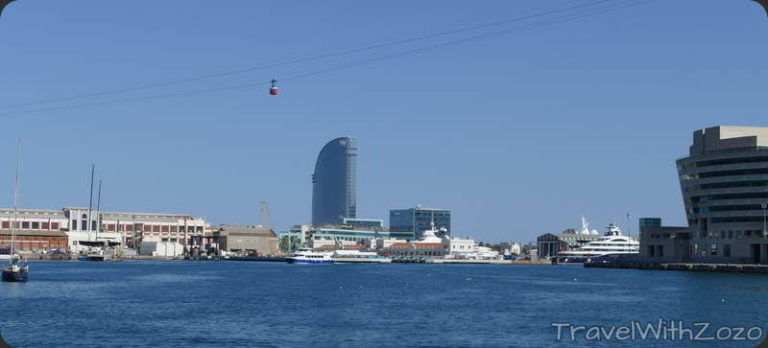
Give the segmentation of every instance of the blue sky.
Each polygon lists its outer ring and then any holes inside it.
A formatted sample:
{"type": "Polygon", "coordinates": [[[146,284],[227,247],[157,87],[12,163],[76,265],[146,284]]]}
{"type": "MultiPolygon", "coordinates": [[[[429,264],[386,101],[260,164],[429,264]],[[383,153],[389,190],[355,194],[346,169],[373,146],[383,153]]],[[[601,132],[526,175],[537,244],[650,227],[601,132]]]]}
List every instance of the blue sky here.
{"type": "Polygon", "coordinates": [[[693,130],[718,124],[766,126],[768,75],[768,18],[758,5],[750,1],[637,1],[635,6],[580,19],[438,48],[280,83],[281,96],[270,97],[262,81],[343,66],[407,50],[527,23],[523,22],[355,54],[121,94],[42,105],[36,102],[121,89],[245,68],[452,30],[582,4],[590,1],[299,1],[176,1],[19,0],[7,7],[0,22],[0,113],[3,135],[0,139],[0,195],[11,205],[16,137],[23,138],[22,207],[55,209],[70,205],[87,205],[90,163],[104,182],[103,208],[122,211],[158,211],[199,215],[215,223],[260,223],[259,201],[268,200],[277,229],[310,221],[311,175],[318,150],[330,139],[347,135],[359,138],[358,215],[388,220],[388,209],[424,205],[452,209],[454,234],[492,241],[533,241],[537,235],[576,226],[580,214],[600,228],[614,219],[625,228],[626,215],[663,217],[668,225],[685,223],[674,160],[686,154],[693,130]],[[111,101],[190,92],[251,83],[256,86],[214,92],[116,103],[111,101]],[[7,105],[29,102],[31,106],[12,108],[7,105]],[[107,103],[88,107],[66,107],[101,102],[107,103]]]}

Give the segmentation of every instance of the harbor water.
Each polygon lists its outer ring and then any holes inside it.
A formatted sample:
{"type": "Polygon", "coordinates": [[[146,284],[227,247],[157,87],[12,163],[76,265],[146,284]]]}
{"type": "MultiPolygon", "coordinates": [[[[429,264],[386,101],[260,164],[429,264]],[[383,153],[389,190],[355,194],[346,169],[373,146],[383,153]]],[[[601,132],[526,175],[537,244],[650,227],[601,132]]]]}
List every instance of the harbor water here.
{"type": "Polygon", "coordinates": [[[533,266],[396,264],[299,265],[257,262],[128,261],[124,262],[32,262],[29,283],[0,283],[0,331],[8,343],[19,347],[76,346],[212,347],[327,346],[509,346],[513,347],[644,346],[756,346],[756,342],[588,341],[582,337],[557,341],[557,330],[552,323],[608,326],[682,319],[689,326],[696,322],[708,322],[714,327],[762,327],[765,331],[768,308],[768,278],[762,275],[604,269],[588,269],[578,266],[533,266]]]}

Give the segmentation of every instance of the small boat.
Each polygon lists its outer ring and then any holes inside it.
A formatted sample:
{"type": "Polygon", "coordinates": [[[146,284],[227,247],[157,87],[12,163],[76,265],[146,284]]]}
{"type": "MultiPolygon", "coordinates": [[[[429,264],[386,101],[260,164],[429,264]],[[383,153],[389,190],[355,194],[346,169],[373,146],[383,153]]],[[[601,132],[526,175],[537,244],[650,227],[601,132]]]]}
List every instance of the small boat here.
{"type": "Polygon", "coordinates": [[[25,282],[28,280],[28,276],[29,266],[27,262],[22,260],[19,255],[13,255],[12,259],[10,264],[4,267],[2,273],[2,280],[6,282],[25,282]]]}
{"type": "Polygon", "coordinates": [[[315,252],[308,248],[303,248],[288,257],[287,260],[289,263],[304,264],[318,264],[327,263],[329,264],[334,262],[331,256],[331,253],[319,252],[315,252]]]}

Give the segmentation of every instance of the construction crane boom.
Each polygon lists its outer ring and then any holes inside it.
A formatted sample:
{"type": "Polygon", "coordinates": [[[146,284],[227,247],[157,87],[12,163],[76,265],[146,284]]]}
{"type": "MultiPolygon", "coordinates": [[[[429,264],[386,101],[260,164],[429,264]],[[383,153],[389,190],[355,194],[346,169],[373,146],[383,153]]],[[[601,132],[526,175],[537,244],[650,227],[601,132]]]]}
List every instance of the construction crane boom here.
{"type": "Polygon", "coordinates": [[[266,228],[271,231],[273,231],[271,221],[270,215],[268,207],[268,202],[266,201],[261,201],[261,208],[264,219],[264,223],[266,228]]]}

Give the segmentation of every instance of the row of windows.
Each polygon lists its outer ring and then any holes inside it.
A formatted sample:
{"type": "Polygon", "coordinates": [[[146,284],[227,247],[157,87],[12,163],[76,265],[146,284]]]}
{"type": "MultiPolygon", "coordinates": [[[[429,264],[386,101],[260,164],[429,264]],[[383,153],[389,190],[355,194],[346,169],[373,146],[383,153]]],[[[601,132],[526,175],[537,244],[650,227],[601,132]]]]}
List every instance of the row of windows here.
{"type": "Polygon", "coordinates": [[[725,211],[748,211],[763,210],[762,204],[744,204],[742,205],[734,205],[716,206],[696,208],[693,209],[694,213],[716,212],[725,211]]]}
{"type": "MultiPolygon", "coordinates": [[[[14,224],[16,229],[22,228],[20,229],[43,230],[57,230],[60,228],[60,224],[57,222],[36,222],[24,221],[18,222],[18,221],[14,224]]],[[[2,229],[10,229],[10,221],[2,221],[1,225],[2,229]]]]}
{"type": "Polygon", "coordinates": [[[768,174],[768,168],[760,168],[756,169],[749,169],[729,170],[717,171],[701,173],[698,174],[698,177],[701,178],[720,177],[725,176],[748,175],[753,175],[768,174]]]}
{"type": "Polygon", "coordinates": [[[753,222],[762,222],[764,221],[764,217],[727,217],[723,218],[711,218],[711,223],[732,223],[753,222]]]}
{"type": "Polygon", "coordinates": [[[722,194],[709,195],[697,196],[692,196],[690,200],[694,203],[712,201],[722,200],[743,199],[761,199],[768,198],[768,192],[753,192],[749,193],[744,193],[722,194]]]}
{"type": "Polygon", "coordinates": [[[719,231],[710,231],[702,238],[717,239],[751,239],[764,238],[763,231],[761,230],[723,230],[719,231]]]}
{"type": "Polygon", "coordinates": [[[768,186],[768,181],[763,180],[761,181],[745,181],[727,182],[717,183],[703,184],[691,187],[693,189],[703,189],[701,190],[710,189],[726,188],[747,187],[757,187],[768,186]]]}
{"type": "MultiPolygon", "coordinates": [[[[203,226],[186,226],[164,225],[157,225],[136,223],[138,224],[120,224],[119,231],[131,232],[135,231],[156,232],[196,232],[203,233],[203,226]]],[[[100,229],[114,232],[117,228],[117,224],[102,224],[100,229]]],[[[78,230],[78,220],[72,220],[72,230],[78,230]]],[[[92,230],[96,230],[96,222],[92,220],[92,230]]],[[[87,220],[83,220],[80,226],[87,226],[87,220]]]]}
{"type": "Polygon", "coordinates": [[[693,255],[706,257],[707,256],[714,256],[731,257],[731,244],[724,244],[722,250],[722,254],[718,254],[718,245],[714,243],[710,244],[693,244],[692,249],[693,255]]]}
{"type": "Polygon", "coordinates": [[[720,165],[734,164],[751,163],[768,162],[768,156],[756,156],[752,157],[732,158],[714,160],[700,161],[696,163],[696,166],[701,167],[720,165]]]}

